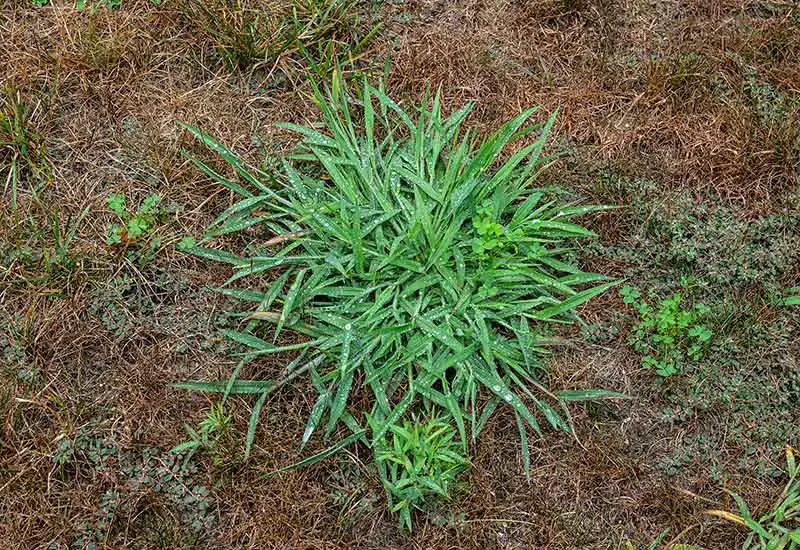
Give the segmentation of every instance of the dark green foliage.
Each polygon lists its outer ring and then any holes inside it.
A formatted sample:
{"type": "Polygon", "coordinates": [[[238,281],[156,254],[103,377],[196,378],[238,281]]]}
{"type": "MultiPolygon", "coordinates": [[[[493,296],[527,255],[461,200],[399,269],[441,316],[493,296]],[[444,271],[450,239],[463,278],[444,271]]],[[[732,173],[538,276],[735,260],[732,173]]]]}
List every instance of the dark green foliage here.
{"type": "Polygon", "coordinates": [[[676,290],[682,278],[690,277],[705,301],[717,300],[756,288],[767,291],[784,278],[800,268],[800,217],[796,214],[800,206],[800,196],[787,196],[781,209],[767,214],[745,217],[738,206],[711,201],[699,201],[687,194],[675,193],[662,197],[655,194],[656,189],[650,182],[607,175],[598,180],[597,191],[615,200],[625,201],[627,208],[624,221],[625,235],[618,243],[611,245],[588,243],[587,250],[629,265],[625,275],[639,287],[653,288],[664,294],[676,290]],[[702,291],[715,288],[707,300],[702,291]]]}
{"type": "Polygon", "coordinates": [[[661,469],[672,475],[701,465],[714,479],[728,479],[736,472],[757,472],[761,475],[775,475],[775,466],[770,457],[788,441],[796,443],[800,427],[799,393],[800,376],[796,361],[800,348],[800,311],[790,304],[796,274],[800,272],[800,220],[797,195],[787,194],[777,200],[774,212],[745,217],[740,208],[712,198],[700,202],[685,194],[660,195],[657,188],[649,182],[605,174],[597,183],[597,191],[611,200],[629,201],[629,208],[619,221],[622,233],[613,247],[590,242],[586,249],[626,266],[621,274],[641,288],[648,288],[655,293],[647,299],[654,314],[661,300],[681,292],[683,306],[677,309],[691,310],[696,302],[710,306],[700,322],[715,333],[700,357],[678,376],[672,376],[658,388],[667,403],[660,415],[665,422],[681,426],[681,445],[658,460],[661,469]],[[691,297],[685,289],[685,281],[691,281],[691,297]]]}
{"type": "Polygon", "coordinates": [[[197,467],[184,457],[152,448],[137,450],[122,449],[112,440],[96,436],[82,429],[71,437],[61,437],[51,455],[56,468],[56,475],[64,479],[113,475],[115,483],[100,496],[93,520],[85,522],[74,535],[73,544],[82,547],[114,540],[115,534],[138,527],[142,531],[151,531],[160,524],[172,522],[177,519],[183,542],[198,540],[214,525],[214,499],[209,490],[197,480],[197,467]],[[138,507],[143,500],[150,502],[144,514],[138,507]]]}
{"type": "Polygon", "coordinates": [[[683,466],[698,460],[705,464],[714,479],[725,479],[733,468],[757,472],[761,475],[773,475],[776,467],[768,457],[788,441],[796,444],[800,426],[800,372],[795,359],[800,351],[800,315],[791,308],[783,308],[769,324],[754,318],[750,304],[729,305],[728,309],[720,308],[713,322],[718,331],[703,359],[695,369],[677,383],[664,388],[664,395],[670,404],[663,411],[663,420],[684,425],[696,420],[695,433],[686,434],[680,449],[665,457],[661,465],[669,473],[675,473],[683,466]]]}

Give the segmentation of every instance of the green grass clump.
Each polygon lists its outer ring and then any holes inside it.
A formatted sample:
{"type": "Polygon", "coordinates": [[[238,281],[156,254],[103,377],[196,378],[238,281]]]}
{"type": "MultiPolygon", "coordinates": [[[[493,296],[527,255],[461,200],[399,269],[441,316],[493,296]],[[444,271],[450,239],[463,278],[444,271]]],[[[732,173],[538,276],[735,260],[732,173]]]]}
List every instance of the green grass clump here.
{"type": "Polygon", "coordinates": [[[291,78],[295,72],[329,72],[336,62],[343,63],[363,53],[363,49],[377,31],[377,27],[362,33],[355,0],[293,0],[281,6],[266,5],[260,0],[239,0],[232,2],[225,0],[184,0],[183,9],[186,15],[210,41],[226,65],[231,69],[248,69],[259,66],[273,73],[277,68],[283,75],[291,78]]]}
{"type": "Polygon", "coordinates": [[[424,510],[432,499],[449,499],[453,485],[458,485],[458,475],[469,467],[462,444],[456,438],[456,431],[446,417],[430,419],[424,422],[417,419],[403,421],[403,425],[390,426],[391,441],[382,441],[376,452],[375,460],[381,472],[388,497],[390,510],[399,514],[401,525],[411,530],[411,510],[416,509],[424,510]]]}
{"type": "Polygon", "coordinates": [[[3,182],[4,193],[9,192],[9,206],[13,212],[17,209],[19,194],[24,190],[36,192],[52,180],[50,165],[46,155],[42,137],[34,131],[31,122],[35,110],[24,102],[20,93],[7,86],[0,96],[0,178],[3,182]]]}
{"type": "Polygon", "coordinates": [[[733,497],[739,511],[739,515],[725,510],[710,510],[706,513],[735,523],[747,528],[749,532],[742,546],[743,550],[795,550],[800,548],[800,469],[796,461],[792,448],[787,446],[786,451],[788,481],[778,499],[770,509],[758,518],[754,518],[747,504],[741,496],[734,492],[726,491],[733,497]]]}
{"type": "Polygon", "coordinates": [[[235,271],[229,282],[247,286],[223,291],[251,303],[246,330],[224,332],[249,348],[248,358],[296,349],[300,354],[280,380],[185,384],[190,388],[263,394],[253,414],[257,416],[269,392],[305,373],[318,394],[301,441],[306,444],[319,427],[330,437],[342,422],[354,433],[348,440],[361,439],[375,447],[421,403],[438,405],[464,442],[477,436],[497,406],[508,406],[516,417],[527,465],[528,432],[542,435],[541,417],[554,429],[571,431],[565,401],[616,395],[601,391],[555,392],[549,390],[542,363],[542,325],[571,321],[574,309],[617,283],[602,275],[584,272],[567,260],[576,240],[594,235],[571,220],[600,208],[561,203],[533,185],[537,174],[550,159],[541,155],[555,114],[543,124],[530,122],[539,109],[527,109],[481,142],[462,126],[473,105],[444,117],[438,96],[409,112],[378,88],[364,84],[360,98],[352,97],[337,78],[329,91],[316,87],[315,100],[322,113],[322,128],[283,124],[303,137],[300,149],[277,175],[248,169],[221,144],[191,126],[187,129],[232,165],[240,181],[232,181],[197,161],[203,171],[243,197],[212,224],[205,239],[253,228],[267,228],[274,237],[252,243],[247,258],[200,245],[192,249],[197,255],[230,263],[235,271]],[[371,440],[349,404],[364,389],[371,394],[371,440]],[[287,330],[303,336],[303,341],[282,346],[276,343],[287,330]],[[500,156],[508,144],[524,138],[525,142],[503,161],[500,156]],[[277,273],[273,281],[265,284],[262,274],[277,273]]]}

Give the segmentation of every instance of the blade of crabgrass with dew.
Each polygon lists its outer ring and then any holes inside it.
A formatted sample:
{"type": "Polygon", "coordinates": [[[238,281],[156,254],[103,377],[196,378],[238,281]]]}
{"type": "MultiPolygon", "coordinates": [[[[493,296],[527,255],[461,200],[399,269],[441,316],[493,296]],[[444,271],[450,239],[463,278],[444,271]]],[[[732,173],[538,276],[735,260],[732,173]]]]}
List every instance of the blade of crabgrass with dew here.
{"type": "Polygon", "coordinates": [[[244,460],[248,459],[254,443],[255,435],[260,414],[263,407],[270,392],[266,391],[261,394],[261,395],[254,406],[250,418],[246,438],[246,442],[244,460]]]}
{"type": "Polygon", "coordinates": [[[353,339],[353,333],[347,326],[341,348],[338,368],[340,375],[337,386],[338,386],[337,392],[331,405],[331,409],[326,431],[327,436],[331,434],[345,408],[349,396],[353,381],[354,373],[356,366],[351,364],[350,350],[353,339]]]}
{"type": "Polygon", "coordinates": [[[250,191],[236,183],[226,178],[209,167],[203,162],[184,151],[184,154],[192,163],[213,180],[234,192],[247,198],[254,196],[250,191]]]}
{"type": "Polygon", "coordinates": [[[467,453],[467,441],[466,430],[463,413],[456,399],[450,391],[448,387],[445,396],[447,407],[453,419],[455,420],[462,444],[463,451],[467,453]]]}
{"type": "Polygon", "coordinates": [[[263,477],[268,478],[278,474],[302,467],[314,464],[326,458],[335,454],[344,448],[359,440],[367,431],[363,429],[352,434],[340,442],[317,453],[290,465],[278,469],[272,472],[266,473],[263,477]]]}
{"type": "Polygon", "coordinates": [[[258,196],[245,198],[237,202],[225,210],[213,221],[209,225],[209,227],[216,227],[220,225],[226,220],[238,214],[251,214],[261,204],[268,201],[268,197],[259,194],[258,196]]]}
{"type": "Polygon", "coordinates": [[[227,329],[222,329],[220,332],[226,337],[253,349],[260,350],[271,349],[275,347],[267,342],[251,334],[241,332],[227,329]]]}
{"type": "Polygon", "coordinates": [[[247,361],[246,359],[242,359],[237,365],[232,372],[222,398],[222,404],[224,404],[230,394],[233,387],[238,377],[238,375],[244,365],[247,361]]]}
{"type": "Polygon", "coordinates": [[[174,383],[173,387],[180,389],[208,393],[222,393],[227,391],[230,394],[255,394],[270,390],[275,386],[274,380],[237,380],[229,387],[229,380],[219,380],[210,382],[196,381],[189,381],[174,383]]]}
{"type": "Polygon", "coordinates": [[[288,292],[284,301],[284,306],[282,310],[280,319],[276,325],[273,341],[276,341],[292,310],[294,301],[300,291],[305,274],[309,270],[305,269],[301,269],[297,274],[288,292]]]}
{"type": "Polygon", "coordinates": [[[623,393],[608,390],[598,389],[587,389],[583,390],[563,390],[554,393],[560,400],[569,401],[603,400],[606,399],[627,399],[631,397],[623,393]]]}
{"type": "Polygon", "coordinates": [[[507,403],[518,413],[525,419],[538,435],[542,435],[541,428],[535,418],[527,407],[515,393],[509,389],[503,380],[495,373],[491,373],[475,361],[470,361],[474,374],[478,380],[498,397],[507,403]]]}
{"type": "Polygon", "coordinates": [[[515,417],[520,437],[524,472],[530,482],[530,455],[528,442],[527,431],[523,420],[520,415],[515,413],[515,417]]]}
{"type": "Polygon", "coordinates": [[[491,415],[493,414],[500,402],[500,398],[493,396],[486,404],[479,418],[475,422],[473,419],[472,437],[474,442],[477,436],[483,428],[491,415]]]}
{"type": "Polygon", "coordinates": [[[188,252],[199,257],[223,263],[227,263],[235,266],[241,264],[245,260],[241,257],[225,251],[199,246],[194,246],[189,249],[188,252]]]}
{"type": "Polygon", "coordinates": [[[409,381],[409,388],[404,396],[387,417],[379,430],[373,435],[372,442],[373,445],[384,436],[391,427],[395,425],[405,412],[416,396],[415,381],[409,381]]]}
{"type": "Polygon", "coordinates": [[[300,448],[303,449],[318,425],[330,401],[330,391],[320,394],[312,409],[312,411],[308,419],[302,438],[300,448]]]}
{"type": "Polygon", "coordinates": [[[269,194],[274,195],[265,185],[246,170],[236,155],[220,142],[193,126],[179,122],[178,125],[187,130],[196,138],[223,158],[226,162],[232,166],[240,177],[261,191],[269,194]]]}
{"type": "Polygon", "coordinates": [[[232,297],[244,301],[260,303],[265,299],[266,295],[262,292],[256,291],[252,291],[248,289],[219,288],[215,288],[214,291],[224,295],[232,297]]]}
{"type": "Polygon", "coordinates": [[[619,284],[621,281],[613,281],[608,283],[587,289],[576,294],[564,300],[561,304],[544,309],[536,313],[533,317],[539,320],[547,320],[561,314],[572,310],[596,296],[619,284]]]}

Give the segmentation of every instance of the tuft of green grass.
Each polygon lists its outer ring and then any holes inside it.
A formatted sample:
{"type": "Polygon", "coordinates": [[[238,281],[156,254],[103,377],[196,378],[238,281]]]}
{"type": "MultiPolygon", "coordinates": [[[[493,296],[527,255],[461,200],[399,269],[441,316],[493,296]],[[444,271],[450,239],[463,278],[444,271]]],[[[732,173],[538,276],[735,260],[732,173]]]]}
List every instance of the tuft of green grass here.
{"type": "MultiPolygon", "coordinates": [[[[594,235],[572,219],[603,207],[562,203],[534,185],[537,174],[552,159],[542,154],[555,114],[542,123],[531,122],[538,108],[523,111],[482,142],[463,127],[472,104],[445,118],[438,95],[408,111],[377,87],[364,83],[358,99],[349,93],[339,78],[327,89],[314,85],[315,99],[324,119],[322,129],[283,123],[303,137],[299,149],[275,175],[247,168],[228,148],[194,127],[185,127],[232,166],[240,181],[225,178],[197,160],[197,167],[243,198],[217,217],[193,254],[233,265],[234,273],[223,292],[249,303],[244,330],[226,330],[223,334],[248,348],[244,360],[286,351],[300,352],[277,381],[239,380],[237,369],[230,381],[183,383],[189,389],[261,395],[253,413],[256,419],[268,395],[301,375],[308,376],[318,394],[301,441],[304,446],[319,428],[330,438],[342,423],[354,434],[344,441],[361,440],[375,447],[422,404],[439,406],[465,446],[469,435],[474,440],[497,407],[506,406],[516,415],[526,468],[529,462],[528,435],[543,435],[542,420],[555,430],[572,431],[565,401],[620,396],[600,390],[555,392],[549,389],[541,357],[546,351],[542,336],[547,325],[571,322],[576,308],[618,283],[602,275],[584,272],[568,260],[574,242],[594,235]],[[265,228],[273,237],[252,242],[247,257],[207,246],[216,236],[265,228]],[[360,391],[370,392],[371,439],[351,405],[360,391]],[[280,345],[277,340],[288,330],[303,337],[301,342],[280,345]],[[524,143],[503,161],[500,156],[510,143],[524,139],[524,143]],[[273,282],[264,283],[263,273],[276,272],[273,282]]],[[[248,434],[248,451],[255,431],[255,420],[248,434]]]]}
{"type": "Polygon", "coordinates": [[[708,510],[707,514],[738,524],[748,529],[749,533],[742,546],[743,550],[795,550],[800,547],[800,468],[797,463],[792,448],[787,446],[785,452],[786,456],[788,481],[774,505],[764,514],[757,518],[754,518],[747,504],[741,496],[734,492],[727,491],[735,501],[739,514],[720,509],[708,510]]]}
{"type": "MultiPolygon", "coordinates": [[[[386,491],[390,510],[399,514],[401,526],[412,531],[411,514],[412,509],[425,510],[432,499],[449,499],[454,485],[458,484],[457,476],[467,469],[469,464],[455,430],[447,417],[440,418],[434,417],[425,421],[415,418],[390,427],[390,432],[376,449],[375,460],[381,474],[386,491]]],[[[373,428],[380,429],[380,425],[373,428]]]]}
{"type": "Polygon", "coordinates": [[[23,189],[36,192],[51,180],[51,170],[40,135],[35,132],[30,122],[34,110],[24,102],[20,93],[7,86],[0,97],[0,184],[3,188],[3,195],[9,193],[9,204],[13,212],[17,209],[19,194],[23,189]]]}
{"type": "Polygon", "coordinates": [[[228,431],[232,416],[226,412],[222,402],[215,402],[207,413],[205,418],[200,422],[199,429],[195,430],[187,424],[185,427],[190,439],[178,445],[172,449],[172,453],[178,453],[186,451],[193,453],[200,448],[209,451],[213,456],[213,460],[215,464],[222,464],[223,458],[219,452],[220,441],[228,431]]]}
{"type": "Polygon", "coordinates": [[[276,9],[257,0],[238,0],[234,4],[225,1],[185,0],[184,12],[210,40],[228,68],[247,69],[258,65],[272,73],[278,68],[287,77],[297,65],[302,72],[311,71],[319,75],[330,73],[336,64],[352,61],[362,53],[366,45],[377,31],[377,26],[362,34],[356,7],[356,0],[294,0],[289,3],[289,9],[276,9]]]}

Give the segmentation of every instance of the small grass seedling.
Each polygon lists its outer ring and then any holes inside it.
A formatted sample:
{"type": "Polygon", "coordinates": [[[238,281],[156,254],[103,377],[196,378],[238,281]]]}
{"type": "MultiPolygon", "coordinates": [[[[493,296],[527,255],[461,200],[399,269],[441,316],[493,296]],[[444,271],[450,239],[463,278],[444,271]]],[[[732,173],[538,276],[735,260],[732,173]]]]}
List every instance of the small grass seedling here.
{"type": "Polygon", "coordinates": [[[177,453],[188,451],[194,452],[201,449],[210,453],[215,464],[221,463],[222,459],[218,451],[220,439],[227,433],[232,417],[227,411],[226,413],[223,402],[215,402],[207,413],[206,417],[200,422],[198,430],[195,430],[186,424],[185,428],[191,439],[178,445],[172,449],[172,452],[177,453]]]}
{"type": "MultiPolygon", "coordinates": [[[[458,485],[458,476],[470,466],[465,456],[463,442],[457,441],[457,433],[446,417],[430,419],[426,422],[414,417],[400,425],[390,426],[390,433],[384,437],[376,448],[375,460],[385,487],[391,512],[399,514],[400,524],[410,531],[412,527],[411,513],[414,509],[425,511],[434,499],[450,500],[453,488],[458,485]]],[[[380,424],[375,423],[372,429],[380,429],[380,424]]]]}

